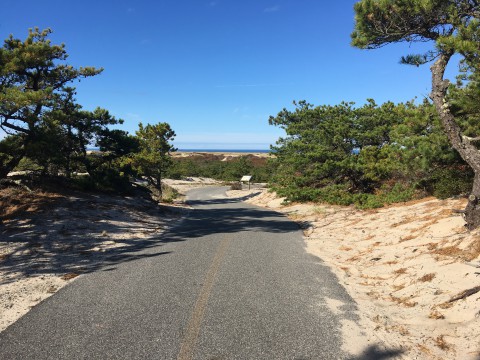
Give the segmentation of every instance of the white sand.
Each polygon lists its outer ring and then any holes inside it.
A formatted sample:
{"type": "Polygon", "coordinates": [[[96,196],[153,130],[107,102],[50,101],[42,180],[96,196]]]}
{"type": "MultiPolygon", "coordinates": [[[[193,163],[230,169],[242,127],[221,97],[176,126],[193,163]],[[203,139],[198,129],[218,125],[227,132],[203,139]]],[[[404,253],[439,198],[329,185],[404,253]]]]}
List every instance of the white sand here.
{"type": "MultiPolygon", "coordinates": [[[[358,325],[350,321],[344,321],[345,349],[358,356],[365,348],[367,340],[374,343],[376,338],[380,339],[390,348],[401,348],[405,359],[447,359],[478,360],[480,356],[480,292],[462,299],[449,302],[456,295],[480,285],[480,268],[475,267],[480,261],[480,231],[467,232],[461,215],[453,213],[451,209],[464,209],[465,200],[448,200],[442,201],[432,198],[376,210],[362,211],[347,207],[312,204],[295,204],[282,206],[283,200],[264,190],[229,191],[229,197],[243,197],[251,193],[259,193],[247,202],[280,211],[299,222],[304,230],[307,251],[320,257],[337,275],[340,282],[347,290],[358,305],[361,321],[358,325]]],[[[334,310],[341,306],[332,303],[330,307],[334,310]]]]}
{"type": "Polygon", "coordinates": [[[155,245],[158,241],[158,235],[183,216],[176,206],[160,207],[150,201],[140,198],[127,198],[104,195],[80,195],[76,196],[55,197],[55,202],[43,209],[24,213],[17,217],[5,221],[0,228],[0,331],[2,331],[36,305],[82,274],[94,271],[105,265],[114,264],[122,259],[126,261],[132,257],[128,252],[155,245]]]}

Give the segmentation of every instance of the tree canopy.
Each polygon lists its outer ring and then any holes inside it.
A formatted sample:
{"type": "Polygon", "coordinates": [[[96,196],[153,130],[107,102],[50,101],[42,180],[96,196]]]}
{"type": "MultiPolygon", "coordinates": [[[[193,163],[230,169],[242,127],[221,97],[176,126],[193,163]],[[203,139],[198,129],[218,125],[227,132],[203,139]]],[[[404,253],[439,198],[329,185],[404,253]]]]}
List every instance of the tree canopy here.
{"type": "Polygon", "coordinates": [[[98,107],[92,111],[84,109],[76,100],[76,89],[71,85],[75,81],[101,74],[102,68],[82,67],[76,68],[66,63],[68,56],[64,44],[55,45],[48,39],[52,32],[49,28],[41,31],[36,28],[29,30],[27,38],[23,41],[15,38],[11,35],[0,49],[0,128],[9,135],[0,142],[0,179],[5,178],[10,171],[22,164],[28,164],[45,175],[63,175],[70,179],[74,173],[87,173],[88,177],[83,181],[89,186],[117,190],[123,190],[129,183],[129,176],[146,176],[156,188],[160,183],[162,174],[169,165],[168,153],[174,148],[167,142],[176,135],[167,123],[145,126],[141,125],[135,137],[125,131],[111,127],[123,123],[122,119],[115,118],[108,110],[98,107]],[[89,151],[89,147],[96,147],[97,151],[89,151]]]}
{"type": "Polygon", "coordinates": [[[376,207],[388,203],[431,194],[443,197],[463,192],[471,179],[471,173],[464,171],[464,162],[451,148],[432,105],[428,102],[417,105],[413,102],[396,104],[389,102],[379,105],[370,99],[361,108],[346,102],[336,105],[314,106],[303,101],[297,103],[294,111],[284,109],[275,117],[270,117],[270,124],[283,128],[287,135],[279,139],[272,149],[276,159],[272,183],[279,194],[292,201],[322,201],[344,205],[355,204],[360,207],[376,207]]]}
{"type": "Polygon", "coordinates": [[[23,41],[12,36],[5,40],[4,45],[0,50],[0,125],[5,132],[12,134],[20,133],[29,134],[33,133],[45,114],[55,106],[56,102],[65,92],[65,85],[77,79],[95,76],[104,70],[91,67],[81,67],[77,69],[63,62],[68,58],[64,44],[58,45],[52,45],[48,37],[53,32],[49,29],[41,30],[35,27],[34,31],[30,28],[28,37],[23,41]]]}
{"type": "MultiPolygon", "coordinates": [[[[49,142],[48,138],[52,135],[52,125],[60,120],[58,113],[63,112],[65,116],[72,117],[74,112],[78,113],[79,107],[73,101],[74,90],[66,85],[78,79],[95,76],[103,70],[92,67],[84,67],[76,68],[65,63],[68,56],[64,44],[53,45],[47,37],[53,32],[49,29],[41,30],[36,28],[29,30],[29,34],[24,41],[15,38],[11,34],[0,50],[0,126],[6,133],[17,137],[18,146],[16,146],[15,153],[10,155],[7,162],[2,162],[0,169],[0,178],[5,177],[29,151],[29,147],[34,143],[38,145],[41,140],[49,142]]],[[[117,123],[112,117],[108,122],[117,123]]]]}

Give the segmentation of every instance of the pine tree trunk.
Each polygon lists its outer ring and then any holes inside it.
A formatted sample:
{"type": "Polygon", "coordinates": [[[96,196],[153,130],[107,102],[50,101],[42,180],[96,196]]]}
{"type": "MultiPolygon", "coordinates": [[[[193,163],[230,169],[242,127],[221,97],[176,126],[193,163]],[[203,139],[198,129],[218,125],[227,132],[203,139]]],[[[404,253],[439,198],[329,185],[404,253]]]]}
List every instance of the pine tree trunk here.
{"type": "Polygon", "coordinates": [[[0,166],[0,180],[3,179],[5,179],[10,171],[8,167],[4,165],[0,166]]]}
{"type": "Polygon", "coordinates": [[[475,172],[474,182],[472,192],[468,200],[469,200],[465,209],[465,217],[466,225],[469,230],[472,230],[480,226],[480,210],[479,201],[480,199],[478,194],[480,194],[480,174],[475,172]]]}
{"type": "Polygon", "coordinates": [[[72,140],[71,142],[72,136],[72,126],[68,124],[67,129],[67,136],[66,140],[67,144],[66,152],[66,156],[65,173],[67,178],[71,180],[72,170],[71,172],[72,154],[72,140]]]}
{"type": "Polygon", "coordinates": [[[443,78],[446,67],[453,53],[442,53],[431,67],[432,77],[432,92],[431,97],[435,106],[447,136],[454,149],[458,151],[463,160],[473,169],[475,175],[472,191],[469,197],[469,201],[465,209],[465,215],[466,225],[469,230],[474,229],[480,226],[480,208],[479,204],[480,194],[480,152],[471,142],[467,137],[462,135],[462,131],[456,122],[447,102],[445,97],[450,83],[443,78]]]}
{"type": "Polygon", "coordinates": [[[15,169],[15,168],[20,162],[24,156],[24,150],[20,150],[11,160],[4,164],[1,164],[0,169],[0,179],[4,179],[7,178],[8,173],[9,173],[15,169]]]}
{"type": "Polygon", "coordinates": [[[156,179],[156,189],[158,190],[160,198],[161,201],[162,198],[162,194],[163,196],[162,192],[161,179],[161,175],[159,174],[157,174],[156,179]]]}

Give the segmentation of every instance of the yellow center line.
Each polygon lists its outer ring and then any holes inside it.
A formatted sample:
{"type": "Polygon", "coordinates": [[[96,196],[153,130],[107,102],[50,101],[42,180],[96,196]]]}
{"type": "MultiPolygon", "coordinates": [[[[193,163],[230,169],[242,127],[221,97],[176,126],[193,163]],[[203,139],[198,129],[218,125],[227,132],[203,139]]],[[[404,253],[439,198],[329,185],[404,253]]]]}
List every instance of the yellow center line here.
{"type": "Polygon", "coordinates": [[[181,346],[180,351],[177,357],[177,360],[189,360],[193,358],[193,352],[200,330],[201,325],[208,301],[209,296],[213,287],[216,275],[219,269],[229,243],[229,239],[222,239],[210,266],[209,270],[206,276],[186,330],[186,333],[181,346]]]}

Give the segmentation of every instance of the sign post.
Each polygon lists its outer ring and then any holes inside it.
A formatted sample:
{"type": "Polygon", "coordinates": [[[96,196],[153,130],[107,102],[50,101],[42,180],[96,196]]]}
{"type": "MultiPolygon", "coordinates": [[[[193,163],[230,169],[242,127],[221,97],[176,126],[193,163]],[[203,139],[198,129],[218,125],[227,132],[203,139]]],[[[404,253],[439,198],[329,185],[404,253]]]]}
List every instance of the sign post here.
{"type": "Polygon", "coordinates": [[[241,179],[240,181],[243,183],[244,182],[248,182],[249,188],[250,191],[250,187],[252,176],[248,175],[244,175],[241,179]]]}

